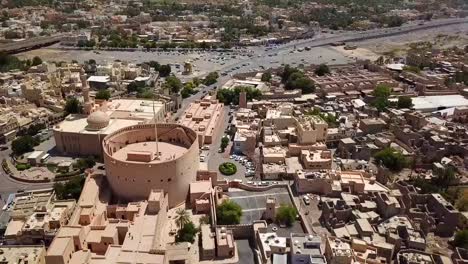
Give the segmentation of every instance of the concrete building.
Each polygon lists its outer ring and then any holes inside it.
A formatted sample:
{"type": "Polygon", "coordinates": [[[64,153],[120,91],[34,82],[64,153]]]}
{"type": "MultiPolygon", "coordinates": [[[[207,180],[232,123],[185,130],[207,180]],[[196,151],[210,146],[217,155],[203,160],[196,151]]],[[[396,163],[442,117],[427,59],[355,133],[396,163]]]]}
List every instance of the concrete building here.
{"type": "Polygon", "coordinates": [[[157,124],[156,129],[154,124],[146,124],[127,127],[116,131],[105,137],[102,144],[104,160],[106,166],[107,178],[115,195],[122,199],[130,201],[141,200],[148,196],[152,189],[161,189],[170,194],[169,199],[169,206],[173,207],[185,201],[189,190],[189,186],[196,178],[196,173],[199,167],[199,153],[197,135],[192,129],[176,124],[157,124]],[[157,130],[158,139],[156,144],[155,135],[155,130],[157,130]]]}
{"type": "Polygon", "coordinates": [[[291,264],[323,264],[327,263],[321,248],[322,244],[322,240],[320,236],[309,235],[305,234],[299,234],[293,233],[290,235],[291,245],[291,264]]]}
{"type": "Polygon", "coordinates": [[[309,170],[330,170],[332,165],[332,155],[331,151],[326,151],[318,150],[312,151],[306,150],[302,150],[301,153],[301,161],[304,167],[304,169],[309,170]]]}
{"type": "Polygon", "coordinates": [[[205,144],[211,144],[216,135],[220,133],[222,126],[224,122],[224,105],[215,99],[210,96],[205,96],[202,100],[198,100],[190,104],[185,112],[178,122],[180,124],[190,128],[194,130],[198,135],[198,139],[200,147],[205,144]]]}
{"type": "Polygon", "coordinates": [[[265,83],[258,79],[251,78],[246,80],[232,79],[228,80],[222,87],[224,89],[234,89],[237,87],[249,87],[260,90],[261,91],[268,91],[269,89],[267,85],[265,83]]]}
{"type": "Polygon", "coordinates": [[[17,118],[12,115],[2,115],[2,117],[0,117],[0,143],[5,143],[14,139],[16,135],[16,131],[19,126],[19,122],[18,122],[17,118]]]}
{"type": "Polygon", "coordinates": [[[374,89],[376,85],[385,84],[394,87],[399,84],[389,75],[378,72],[373,72],[363,69],[357,69],[356,65],[353,66],[333,69],[333,73],[322,76],[318,76],[311,72],[306,74],[314,81],[314,83],[318,86],[319,90],[327,93],[328,94],[340,92],[361,91],[374,89]]]}
{"type": "Polygon", "coordinates": [[[362,119],[359,124],[359,128],[361,129],[364,134],[375,134],[383,131],[385,128],[387,124],[382,120],[380,119],[362,119]]]}
{"type": "Polygon", "coordinates": [[[403,209],[400,204],[397,198],[391,195],[384,193],[376,193],[375,197],[375,201],[377,205],[377,212],[381,215],[383,219],[386,219],[399,214],[403,212],[403,209]]]}
{"type": "MultiPolygon", "coordinates": [[[[57,150],[63,154],[87,156],[91,155],[102,157],[102,152],[101,143],[104,137],[124,127],[153,122],[153,101],[145,100],[117,99],[109,102],[104,102],[99,106],[91,106],[90,112],[89,116],[74,114],[67,116],[64,121],[54,126],[53,129],[57,150]]],[[[156,122],[164,120],[166,112],[165,105],[161,102],[154,102],[156,117],[156,122]]]]}
{"type": "Polygon", "coordinates": [[[221,228],[216,228],[216,248],[217,256],[221,258],[229,258],[234,256],[235,246],[235,242],[232,230],[228,230],[224,227],[219,227],[221,228]]]}
{"type": "Polygon", "coordinates": [[[312,144],[318,142],[323,142],[327,139],[327,134],[328,124],[324,120],[317,116],[308,115],[310,116],[304,116],[296,119],[296,128],[298,140],[298,144],[312,144]]]}
{"type": "Polygon", "coordinates": [[[262,229],[256,232],[256,238],[257,242],[260,252],[262,263],[269,263],[274,253],[275,254],[285,254],[287,247],[287,238],[278,236],[275,232],[269,232],[266,230],[262,229]]]}
{"type": "Polygon", "coordinates": [[[12,208],[7,211],[10,217],[10,220],[6,228],[4,235],[4,242],[9,245],[20,244],[30,245],[43,242],[50,243],[60,227],[67,223],[70,218],[75,206],[75,200],[56,200],[55,195],[52,189],[43,189],[16,194],[15,198],[12,202],[12,208]]]}
{"type": "Polygon", "coordinates": [[[213,196],[212,198],[213,193],[212,182],[208,180],[203,181],[198,181],[190,183],[190,192],[189,197],[192,210],[196,213],[202,213],[209,214],[211,208],[213,204],[213,196]]]}
{"type": "Polygon", "coordinates": [[[314,193],[319,194],[334,195],[338,196],[342,192],[356,193],[373,192],[389,192],[389,189],[383,185],[375,181],[375,178],[371,177],[368,173],[361,171],[335,171],[319,172],[298,172],[295,176],[295,188],[300,193],[314,193]]]}
{"type": "Polygon", "coordinates": [[[233,151],[236,153],[247,155],[254,152],[257,142],[257,131],[252,130],[248,129],[237,129],[233,141],[233,151]]]}
{"type": "Polygon", "coordinates": [[[46,251],[45,246],[42,245],[38,246],[0,246],[0,263],[10,264],[8,263],[17,264],[45,264],[45,257],[46,251]]]}
{"type": "Polygon", "coordinates": [[[201,227],[201,249],[200,254],[201,252],[201,258],[205,260],[212,259],[216,258],[216,251],[215,240],[213,234],[213,232],[211,232],[210,226],[206,224],[202,224],[201,227]]]}
{"type": "Polygon", "coordinates": [[[103,175],[90,174],[86,179],[78,204],[73,216],[67,225],[61,227],[47,251],[46,264],[94,264],[107,263],[111,264],[124,263],[145,263],[158,264],[171,263],[174,259],[181,260],[187,259],[187,246],[184,242],[175,247],[166,243],[167,237],[163,233],[167,224],[168,200],[168,195],[165,195],[163,190],[152,190],[145,200],[126,204],[111,204],[111,192],[103,175]],[[175,252],[179,257],[174,256],[175,252]]]}
{"type": "Polygon", "coordinates": [[[351,245],[337,238],[333,237],[327,237],[325,250],[325,254],[324,254],[326,258],[328,263],[333,264],[349,264],[353,263],[353,261],[354,257],[352,252],[351,245]]]}

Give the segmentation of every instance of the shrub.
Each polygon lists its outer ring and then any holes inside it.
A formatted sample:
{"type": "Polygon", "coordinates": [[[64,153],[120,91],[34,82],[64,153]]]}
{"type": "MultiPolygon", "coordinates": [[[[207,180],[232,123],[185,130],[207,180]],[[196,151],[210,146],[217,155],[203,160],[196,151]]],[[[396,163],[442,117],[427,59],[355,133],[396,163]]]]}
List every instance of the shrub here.
{"type": "Polygon", "coordinates": [[[25,164],[19,163],[17,164],[16,165],[16,169],[20,171],[26,170],[32,167],[28,164],[25,164]]]}
{"type": "Polygon", "coordinates": [[[222,174],[227,175],[232,175],[236,173],[237,172],[237,168],[235,164],[230,162],[226,162],[219,165],[219,170],[222,174]]]}

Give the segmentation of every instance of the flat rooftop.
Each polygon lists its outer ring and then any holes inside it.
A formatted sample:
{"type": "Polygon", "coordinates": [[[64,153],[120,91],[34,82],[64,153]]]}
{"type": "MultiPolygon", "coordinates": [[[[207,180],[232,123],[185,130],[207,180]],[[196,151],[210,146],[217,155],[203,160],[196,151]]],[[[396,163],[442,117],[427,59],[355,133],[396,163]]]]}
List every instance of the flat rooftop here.
{"type": "MultiPolygon", "coordinates": [[[[149,100],[129,99],[115,99],[107,103],[107,109],[106,114],[108,114],[111,119],[115,118],[124,119],[153,119],[153,101],[149,100]]],[[[165,106],[163,102],[158,101],[154,101],[154,109],[157,115],[162,111],[164,113],[165,106]]]]}
{"type": "Polygon", "coordinates": [[[54,126],[54,130],[59,131],[71,133],[90,134],[98,134],[107,135],[122,128],[134,125],[140,124],[144,121],[140,120],[120,119],[110,119],[109,123],[106,127],[99,130],[87,130],[88,123],[87,120],[87,116],[82,115],[78,115],[72,114],[67,117],[64,121],[54,126]]]}
{"type": "Polygon", "coordinates": [[[412,98],[413,108],[423,112],[440,110],[446,108],[457,107],[468,106],[468,99],[461,95],[439,95],[437,96],[421,96],[412,98]]]}
{"type": "MultiPolygon", "coordinates": [[[[186,147],[170,143],[164,142],[158,142],[158,148],[160,155],[159,160],[153,159],[149,162],[137,161],[131,160],[131,162],[140,163],[151,163],[153,164],[165,162],[172,160],[177,159],[183,155],[188,151],[186,147]]],[[[128,153],[144,153],[151,152],[156,153],[156,142],[140,142],[127,145],[121,149],[115,152],[112,156],[114,159],[122,161],[128,161],[128,153]]]]}
{"type": "Polygon", "coordinates": [[[18,245],[14,246],[0,246],[0,249],[2,258],[1,263],[35,263],[39,261],[38,257],[42,255],[45,250],[44,246],[21,246],[18,245]],[[22,258],[23,262],[19,261],[22,258]]]}

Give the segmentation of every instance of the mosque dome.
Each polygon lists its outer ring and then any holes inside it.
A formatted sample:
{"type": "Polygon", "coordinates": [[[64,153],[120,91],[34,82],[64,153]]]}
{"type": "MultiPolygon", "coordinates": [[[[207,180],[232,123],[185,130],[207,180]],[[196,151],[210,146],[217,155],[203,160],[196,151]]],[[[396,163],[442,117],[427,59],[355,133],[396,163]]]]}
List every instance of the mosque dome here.
{"type": "Polygon", "coordinates": [[[105,112],[101,111],[97,111],[92,113],[88,116],[87,121],[88,124],[87,129],[92,130],[98,130],[106,127],[107,126],[108,126],[110,119],[108,115],[105,112]]]}

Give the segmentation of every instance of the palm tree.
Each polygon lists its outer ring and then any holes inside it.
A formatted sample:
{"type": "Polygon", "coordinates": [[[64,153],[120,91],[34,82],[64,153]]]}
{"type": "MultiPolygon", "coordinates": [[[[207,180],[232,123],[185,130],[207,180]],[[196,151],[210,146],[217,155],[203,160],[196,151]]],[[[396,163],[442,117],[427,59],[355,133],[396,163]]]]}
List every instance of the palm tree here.
{"type": "Polygon", "coordinates": [[[176,216],[177,214],[175,221],[177,225],[181,228],[186,224],[190,222],[190,217],[188,213],[185,209],[181,208],[179,208],[176,212],[176,216]]]}

